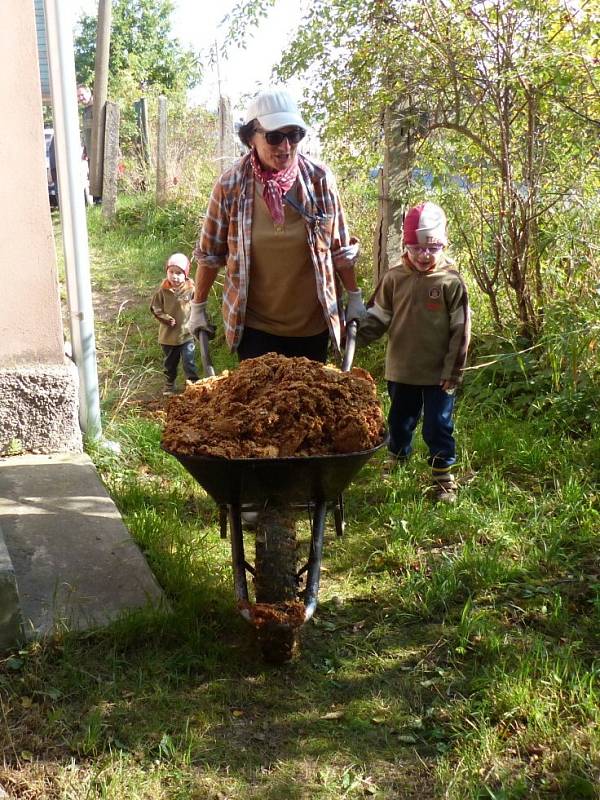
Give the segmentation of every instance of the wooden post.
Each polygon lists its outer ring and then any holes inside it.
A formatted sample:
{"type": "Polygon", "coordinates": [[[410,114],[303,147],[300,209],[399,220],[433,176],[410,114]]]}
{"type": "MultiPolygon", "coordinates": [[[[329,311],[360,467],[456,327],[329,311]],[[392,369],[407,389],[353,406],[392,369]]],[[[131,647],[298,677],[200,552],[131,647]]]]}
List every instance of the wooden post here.
{"type": "Polygon", "coordinates": [[[385,163],[388,159],[388,148],[384,144],[384,165],[379,168],[379,173],[377,177],[378,185],[378,217],[374,235],[373,248],[373,286],[377,286],[384,273],[388,268],[387,245],[387,238],[389,227],[389,183],[388,176],[389,172],[385,163]]]}
{"type": "Polygon", "coordinates": [[[220,170],[221,172],[230,167],[235,159],[235,148],[233,126],[233,119],[230,99],[221,95],[219,99],[219,147],[218,154],[220,170]]]}
{"type": "Polygon", "coordinates": [[[158,99],[158,119],[157,142],[156,184],[156,197],[157,205],[162,206],[166,204],[167,197],[166,180],[167,140],[167,98],[161,95],[158,99]]]}
{"type": "Polygon", "coordinates": [[[105,219],[112,219],[116,211],[117,185],[119,160],[120,156],[119,141],[119,133],[120,111],[118,104],[108,101],[106,105],[104,147],[103,199],[102,208],[102,214],[105,219]]]}
{"type": "Polygon", "coordinates": [[[95,75],[93,93],[93,109],[91,147],[92,152],[88,156],[90,160],[90,187],[93,197],[102,197],[103,189],[102,185],[103,173],[104,137],[105,105],[107,97],[108,81],[108,71],[112,8],[112,0],[99,0],[98,12],[95,69],[95,75]]]}
{"type": "Polygon", "coordinates": [[[376,284],[388,268],[399,263],[402,252],[402,225],[411,168],[414,157],[412,143],[410,110],[404,99],[396,106],[386,108],[384,116],[384,162],[379,179],[379,217],[375,232],[374,251],[374,279],[376,284]]]}
{"type": "Polygon", "coordinates": [[[136,112],[136,118],[139,135],[141,156],[144,165],[149,166],[150,162],[149,133],[147,103],[146,98],[141,98],[133,104],[136,112]]]}

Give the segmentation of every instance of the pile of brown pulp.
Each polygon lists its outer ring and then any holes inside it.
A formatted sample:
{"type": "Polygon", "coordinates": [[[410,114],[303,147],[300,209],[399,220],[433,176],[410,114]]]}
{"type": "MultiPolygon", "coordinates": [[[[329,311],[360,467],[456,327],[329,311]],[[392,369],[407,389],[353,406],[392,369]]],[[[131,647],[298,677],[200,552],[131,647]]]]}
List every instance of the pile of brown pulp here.
{"type": "Polygon", "coordinates": [[[162,444],[167,450],[181,454],[235,458],[269,458],[350,453],[371,449],[383,441],[384,421],[373,378],[365,371],[356,367],[349,373],[307,359],[269,354],[241,362],[239,368],[188,386],[182,395],[174,396],[169,402],[162,444]]]}

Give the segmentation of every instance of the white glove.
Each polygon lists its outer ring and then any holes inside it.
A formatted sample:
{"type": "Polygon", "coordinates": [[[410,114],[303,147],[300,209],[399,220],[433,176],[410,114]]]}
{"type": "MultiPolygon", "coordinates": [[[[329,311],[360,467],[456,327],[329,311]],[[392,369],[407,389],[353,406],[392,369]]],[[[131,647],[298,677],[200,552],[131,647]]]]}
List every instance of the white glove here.
{"type": "Polygon", "coordinates": [[[346,309],[346,321],[347,323],[353,320],[362,320],[367,314],[367,310],[362,299],[362,292],[360,289],[356,291],[347,291],[348,301],[346,309]]]}
{"type": "Polygon", "coordinates": [[[215,326],[210,322],[207,311],[207,301],[198,303],[191,301],[191,311],[188,326],[190,331],[195,337],[199,337],[199,332],[203,331],[207,332],[209,339],[214,338],[215,332],[215,326]]]}
{"type": "Polygon", "coordinates": [[[360,246],[358,242],[352,242],[347,248],[347,253],[346,258],[354,263],[358,257],[359,252],[360,250],[360,246]]]}
{"type": "Polygon", "coordinates": [[[339,247],[339,242],[336,243],[337,247],[334,246],[332,253],[335,269],[354,268],[360,249],[360,244],[356,238],[352,237],[349,244],[343,247],[339,247]]]}

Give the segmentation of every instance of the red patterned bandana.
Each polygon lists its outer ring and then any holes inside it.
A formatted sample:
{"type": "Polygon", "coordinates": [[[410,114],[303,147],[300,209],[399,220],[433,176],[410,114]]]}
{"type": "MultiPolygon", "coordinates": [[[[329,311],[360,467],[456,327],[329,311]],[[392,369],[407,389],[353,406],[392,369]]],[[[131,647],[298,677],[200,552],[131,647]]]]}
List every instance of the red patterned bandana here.
{"type": "Polygon", "coordinates": [[[254,149],[251,154],[251,161],[254,177],[264,186],[263,195],[264,199],[273,221],[281,226],[284,222],[283,195],[294,185],[298,172],[298,165],[297,154],[292,164],[287,169],[278,171],[263,170],[254,149]]]}

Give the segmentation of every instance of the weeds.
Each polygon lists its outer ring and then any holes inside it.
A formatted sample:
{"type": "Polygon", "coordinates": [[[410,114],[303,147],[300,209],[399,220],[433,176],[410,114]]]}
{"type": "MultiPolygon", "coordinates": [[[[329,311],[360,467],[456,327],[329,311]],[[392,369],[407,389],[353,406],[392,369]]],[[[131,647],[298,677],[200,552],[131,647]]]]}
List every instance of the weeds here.
{"type": "MultiPolygon", "coordinates": [[[[121,442],[121,453],[92,448],[92,456],[110,492],[168,596],[170,609],[127,616],[107,629],[78,636],[67,631],[6,657],[0,665],[3,761],[0,783],[16,796],[47,798],[215,798],[285,800],[357,798],[446,798],[452,800],[597,797],[600,778],[599,694],[600,566],[598,560],[600,439],[594,408],[598,373],[594,355],[596,328],[572,324],[573,342],[550,333],[541,347],[527,353],[505,343],[503,357],[470,375],[461,391],[456,420],[463,484],[455,507],[433,506],[424,493],[429,473],[420,439],[410,463],[385,476],[378,457],[368,464],[346,492],[347,535],[338,539],[328,523],[319,606],[314,621],[303,629],[302,657],[279,671],[262,664],[249,631],[233,607],[229,544],[220,539],[215,505],[174,459],[159,449],[163,403],[153,398],[160,360],[146,300],[161,270],[163,253],[182,246],[178,229],[170,240],[148,239],[143,208],[132,208],[112,232],[91,221],[92,247],[103,247],[95,269],[117,299],[99,327],[106,437],[121,442]],[[120,252],[120,264],[128,282],[118,284],[114,258],[120,252]],[[560,405],[569,410],[567,427],[560,425],[560,405]],[[569,402],[581,390],[581,402],[569,402]]],[[[379,344],[359,355],[357,361],[381,380],[382,350],[379,344]]],[[[475,348],[482,363],[501,350],[481,340],[475,348]]],[[[213,344],[219,369],[232,363],[230,356],[213,344]]]]}

